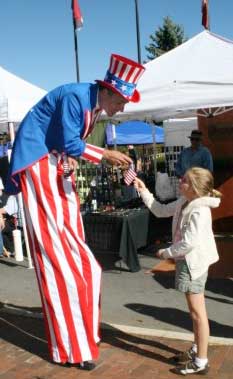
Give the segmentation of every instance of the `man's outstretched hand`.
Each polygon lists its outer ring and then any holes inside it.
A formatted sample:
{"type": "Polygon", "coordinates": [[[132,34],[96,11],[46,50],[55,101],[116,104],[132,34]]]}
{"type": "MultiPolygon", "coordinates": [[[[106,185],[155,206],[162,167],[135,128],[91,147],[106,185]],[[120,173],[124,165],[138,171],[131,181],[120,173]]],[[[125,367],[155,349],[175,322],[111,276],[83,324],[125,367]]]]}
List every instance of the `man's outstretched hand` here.
{"type": "Polygon", "coordinates": [[[127,166],[131,164],[132,163],[132,159],[127,156],[127,155],[115,150],[111,150],[105,149],[103,154],[103,158],[105,159],[110,163],[114,165],[123,166],[127,166]]]}

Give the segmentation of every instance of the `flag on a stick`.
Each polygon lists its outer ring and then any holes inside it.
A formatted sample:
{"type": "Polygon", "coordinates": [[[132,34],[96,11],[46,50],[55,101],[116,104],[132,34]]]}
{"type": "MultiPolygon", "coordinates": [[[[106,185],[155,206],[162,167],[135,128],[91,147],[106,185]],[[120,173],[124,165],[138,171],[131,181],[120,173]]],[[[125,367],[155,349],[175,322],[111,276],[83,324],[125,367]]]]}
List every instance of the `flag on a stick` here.
{"type": "Polygon", "coordinates": [[[83,20],[79,5],[78,0],[72,0],[73,19],[74,23],[75,31],[76,29],[80,30],[82,28],[83,24],[83,20]]]}
{"type": "Polygon", "coordinates": [[[125,171],[124,177],[124,181],[128,186],[133,182],[137,175],[134,169],[134,167],[132,164],[126,172],[125,171]]]}
{"type": "Polygon", "coordinates": [[[202,25],[203,25],[205,29],[209,29],[209,21],[208,4],[208,0],[202,0],[202,25]]]}

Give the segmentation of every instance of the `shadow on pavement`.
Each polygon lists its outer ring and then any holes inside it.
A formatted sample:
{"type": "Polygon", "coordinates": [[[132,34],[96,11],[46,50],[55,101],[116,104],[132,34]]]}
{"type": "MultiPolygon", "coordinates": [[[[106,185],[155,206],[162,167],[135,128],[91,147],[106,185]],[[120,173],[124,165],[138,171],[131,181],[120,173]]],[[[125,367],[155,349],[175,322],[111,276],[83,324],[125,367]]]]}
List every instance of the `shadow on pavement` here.
{"type": "Polygon", "coordinates": [[[130,270],[124,266],[123,265],[122,261],[118,254],[109,252],[95,252],[95,257],[101,266],[103,271],[106,272],[108,271],[113,273],[130,272],[130,270]]]}
{"type": "MultiPolygon", "coordinates": [[[[178,309],[166,307],[159,307],[137,303],[129,303],[124,305],[125,307],[138,313],[153,317],[154,319],[159,320],[168,324],[177,326],[192,332],[192,325],[189,313],[178,309]]],[[[215,321],[209,319],[210,329],[210,335],[212,336],[228,338],[233,338],[233,327],[226,325],[221,324],[215,321]]]]}
{"type": "Polygon", "coordinates": [[[119,330],[111,326],[111,328],[104,329],[102,332],[103,342],[104,342],[114,347],[119,348],[123,350],[133,352],[136,354],[155,360],[168,364],[172,364],[171,359],[164,356],[156,351],[154,350],[158,349],[167,352],[171,353],[174,355],[178,353],[179,351],[173,348],[158,341],[143,337],[132,335],[119,330]]]}
{"type": "MultiPolygon", "coordinates": [[[[216,279],[208,278],[206,285],[206,291],[215,293],[215,294],[224,296],[232,298],[233,296],[233,280],[229,279],[216,279]]],[[[157,274],[152,277],[156,281],[166,289],[174,289],[174,274],[166,273],[162,273],[164,274],[157,274]]],[[[207,299],[216,301],[223,304],[233,304],[233,301],[229,299],[218,297],[208,295],[210,294],[205,294],[205,298],[207,299]]]]}
{"type": "Polygon", "coordinates": [[[19,265],[18,264],[14,262],[16,261],[12,259],[11,261],[11,258],[1,258],[0,260],[0,264],[11,267],[15,267],[19,265]]]}
{"type": "MultiPolygon", "coordinates": [[[[51,362],[49,358],[47,347],[47,343],[44,330],[44,325],[43,320],[22,317],[15,315],[4,314],[0,313],[0,330],[1,338],[9,343],[14,345],[39,357],[48,362],[51,362]]],[[[158,352],[157,349],[158,349],[167,353],[176,354],[178,350],[161,342],[153,340],[148,337],[144,337],[131,335],[111,327],[111,329],[103,329],[101,333],[102,335],[102,342],[125,351],[132,352],[148,358],[157,360],[164,363],[171,364],[170,360],[158,352]]],[[[104,350],[101,354],[104,356],[104,350]]]]}
{"type": "MultiPolygon", "coordinates": [[[[206,291],[209,291],[224,296],[233,298],[233,280],[231,279],[223,279],[219,278],[211,279],[213,278],[208,278],[206,285],[206,291]]],[[[156,281],[165,288],[168,289],[174,289],[175,280],[175,276],[174,273],[167,272],[166,274],[165,272],[161,274],[157,273],[153,276],[154,280],[156,281]]],[[[217,297],[216,300],[218,300],[217,297]]],[[[220,298],[219,301],[221,300],[220,298]]]]}
{"type": "Polygon", "coordinates": [[[233,301],[230,300],[217,297],[209,296],[205,295],[205,298],[211,300],[213,300],[219,302],[223,304],[228,304],[233,305],[233,301]]]}
{"type": "Polygon", "coordinates": [[[49,361],[47,346],[47,343],[44,331],[44,325],[43,320],[40,320],[26,317],[22,317],[15,315],[6,314],[0,313],[0,334],[2,339],[31,353],[38,356],[47,361],[49,361]]]}
{"type": "Polygon", "coordinates": [[[207,281],[206,290],[225,296],[233,298],[233,279],[215,279],[209,278],[207,281]]]}
{"type": "Polygon", "coordinates": [[[159,283],[162,286],[166,289],[174,289],[174,285],[175,281],[174,274],[167,273],[159,274],[155,273],[157,274],[153,275],[153,279],[159,283]]]}
{"type": "Polygon", "coordinates": [[[21,310],[24,313],[31,313],[36,315],[35,319],[36,318],[38,318],[38,314],[41,314],[42,312],[42,307],[30,307],[17,305],[10,303],[9,302],[5,303],[0,302],[0,310],[5,311],[3,310],[7,310],[7,313],[11,313],[13,314],[17,312],[17,314],[18,316],[21,310]]]}

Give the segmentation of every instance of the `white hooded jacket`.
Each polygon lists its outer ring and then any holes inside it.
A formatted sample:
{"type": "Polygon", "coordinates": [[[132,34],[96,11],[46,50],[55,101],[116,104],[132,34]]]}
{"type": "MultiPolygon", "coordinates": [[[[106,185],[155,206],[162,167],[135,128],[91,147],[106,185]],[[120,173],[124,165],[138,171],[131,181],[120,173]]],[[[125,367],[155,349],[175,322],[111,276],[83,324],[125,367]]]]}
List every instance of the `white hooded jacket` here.
{"type": "Polygon", "coordinates": [[[211,208],[215,208],[219,206],[220,202],[220,198],[208,197],[203,197],[197,198],[192,201],[182,210],[182,207],[186,201],[185,197],[181,197],[177,200],[168,204],[162,204],[155,200],[152,194],[146,189],[141,192],[141,196],[145,204],[156,217],[168,217],[173,216],[172,229],[173,241],[179,218],[181,219],[179,227],[180,229],[181,239],[164,250],[163,255],[164,258],[173,258],[184,257],[187,263],[192,279],[195,279],[199,277],[207,271],[209,266],[214,263],[219,259],[213,232],[212,227],[212,221],[211,208]]]}

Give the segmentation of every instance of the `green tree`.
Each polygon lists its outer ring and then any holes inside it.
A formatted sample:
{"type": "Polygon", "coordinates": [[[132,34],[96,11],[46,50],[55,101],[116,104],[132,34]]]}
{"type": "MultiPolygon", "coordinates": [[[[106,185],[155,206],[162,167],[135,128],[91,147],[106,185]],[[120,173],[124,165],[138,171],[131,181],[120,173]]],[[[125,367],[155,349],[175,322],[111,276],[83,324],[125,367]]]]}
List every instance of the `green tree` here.
{"type": "Polygon", "coordinates": [[[150,35],[151,41],[148,46],[145,46],[146,51],[150,54],[147,55],[148,60],[151,60],[162,55],[163,54],[179,45],[186,41],[184,34],[184,30],[182,25],[175,24],[169,16],[164,18],[162,27],[159,27],[157,31],[150,35]]]}

